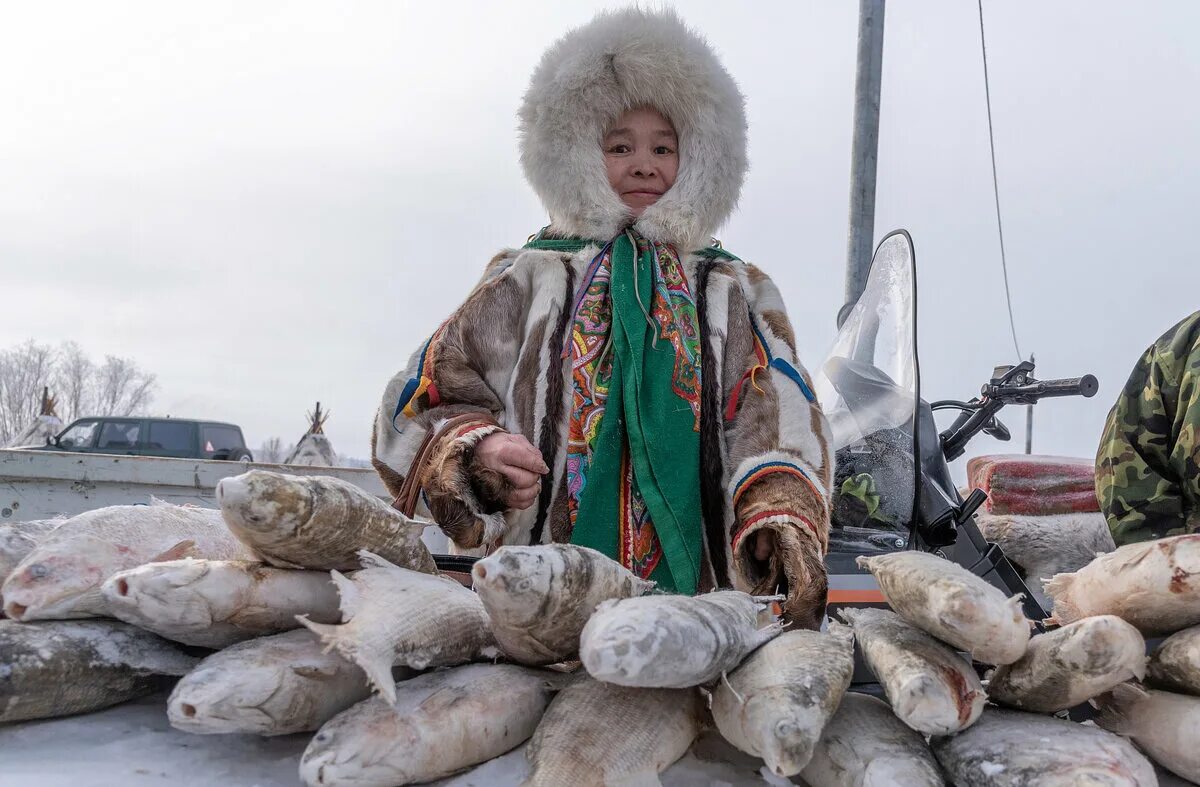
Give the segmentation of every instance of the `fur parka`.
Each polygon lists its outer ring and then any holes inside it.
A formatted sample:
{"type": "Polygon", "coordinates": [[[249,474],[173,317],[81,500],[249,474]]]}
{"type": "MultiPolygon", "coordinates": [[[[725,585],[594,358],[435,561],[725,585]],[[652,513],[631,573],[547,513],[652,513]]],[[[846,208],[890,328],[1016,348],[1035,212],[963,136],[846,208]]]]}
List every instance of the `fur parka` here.
{"type": "Polygon", "coordinates": [[[779,292],[762,270],[711,247],[713,234],[735,207],[747,167],[744,102],[738,87],[705,41],[672,13],[631,9],[605,13],[553,43],[537,66],[519,112],[522,168],[550,215],[548,235],[596,240],[577,253],[512,248],[497,254],[468,298],[387,385],[376,420],[372,445],[373,463],[390,490],[397,495],[427,434],[437,435],[421,476],[421,509],[442,526],[460,552],[479,555],[498,545],[569,541],[565,463],[572,390],[570,369],[562,350],[571,330],[572,308],[587,268],[606,241],[631,226],[644,237],[672,245],[679,253],[699,320],[703,374],[700,428],[704,559],[701,588],[731,587],[771,594],[786,579],[789,615],[803,625],[818,625],[827,591],[822,557],[828,541],[832,463],[826,423],[796,352],[795,340],[779,292]],[[635,221],[607,180],[600,142],[605,131],[624,110],[651,104],[671,119],[679,135],[680,170],[674,185],[635,221]],[[548,467],[538,502],[527,510],[503,510],[504,480],[473,465],[473,446],[497,429],[522,434],[540,450],[548,467]],[[750,554],[748,536],[764,528],[776,531],[776,549],[770,561],[758,562],[750,554]],[[481,417],[446,431],[439,428],[451,417],[475,412],[481,417]]]}

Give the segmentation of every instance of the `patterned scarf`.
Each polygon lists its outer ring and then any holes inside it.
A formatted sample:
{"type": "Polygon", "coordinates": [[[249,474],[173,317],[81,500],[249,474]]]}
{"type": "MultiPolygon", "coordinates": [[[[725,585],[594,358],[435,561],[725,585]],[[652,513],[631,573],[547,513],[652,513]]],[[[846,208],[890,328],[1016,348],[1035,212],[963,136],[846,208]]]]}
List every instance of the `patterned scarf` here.
{"type": "MultiPolygon", "coordinates": [[[[589,265],[574,307],[564,357],[570,364],[573,396],[568,425],[567,489],[573,543],[591,547],[611,556],[640,577],[655,580],[661,589],[691,594],[696,591],[701,563],[702,526],[699,499],[701,368],[698,317],[678,256],[671,246],[649,241],[628,230],[608,243],[589,265]]],[[[536,239],[526,247],[565,250],[584,248],[585,242],[536,239]]]]}

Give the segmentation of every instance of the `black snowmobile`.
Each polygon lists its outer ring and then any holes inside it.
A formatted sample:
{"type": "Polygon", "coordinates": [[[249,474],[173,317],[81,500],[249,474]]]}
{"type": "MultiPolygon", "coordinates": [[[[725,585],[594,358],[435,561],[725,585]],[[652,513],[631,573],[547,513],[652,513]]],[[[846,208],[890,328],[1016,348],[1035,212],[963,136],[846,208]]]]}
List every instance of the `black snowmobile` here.
{"type": "MultiPolygon", "coordinates": [[[[997,368],[978,396],[966,402],[946,400],[927,403],[921,396],[917,347],[915,254],[910,234],[901,229],[885,236],[876,249],[865,290],[844,321],[828,357],[815,375],[818,397],[831,424],[836,457],[830,549],[826,561],[829,574],[829,614],[845,606],[887,606],[872,575],[856,566],[856,557],[912,549],[934,552],[963,566],[1009,595],[1023,594],[1025,616],[1038,623],[1048,616],[999,547],[984,540],[973,516],[987,496],[976,489],[963,499],[951,478],[948,463],[962,455],[966,444],[980,431],[1006,441],[1010,433],[996,417],[999,410],[1009,404],[1034,404],[1043,397],[1094,396],[1098,387],[1094,376],[1055,380],[1035,380],[1032,361],[997,368]],[[932,412],[945,409],[961,411],[952,424],[939,434],[932,412]]],[[[859,669],[855,679],[872,680],[859,669]]]]}

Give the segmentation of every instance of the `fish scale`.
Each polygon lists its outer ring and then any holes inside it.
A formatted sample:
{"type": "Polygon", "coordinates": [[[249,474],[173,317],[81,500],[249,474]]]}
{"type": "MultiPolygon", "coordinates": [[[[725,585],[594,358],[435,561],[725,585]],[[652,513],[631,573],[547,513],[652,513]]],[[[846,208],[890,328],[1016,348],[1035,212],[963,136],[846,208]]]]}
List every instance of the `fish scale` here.
{"type": "Polygon", "coordinates": [[[713,717],[723,736],[744,752],[761,757],[776,775],[788,777],[798,774],[809,760],[824,726],[836,709],[851,680],[854,666],[852,631],[846,626],[831,622],[829,633],[800,630],[786,632],[762,646],[715,688],[712,697],[713,717]]]}
{"type": "Polygon", "coordinates": [[[954,784],[960,787],[1067,787],[1071,785],[1089,785],[1109,787],[1153,787],[1158,784],[1152,764],[1125,739],[1101,729],[1038,714],[989,708],[969,730],[953,736],[932,738],[931,745],[938,760],[954,784]]]}
{"type": "Polygon", "coordinates": [[[595,550],[571,544],[549,544],[529,547],[506,546],[474,564],[472,571],[475,589],[488,613],[497,642],[506,655],[522,663],[534,665],[551,664],[573,658],[578,654],[581,631],[599,603],[611,599],[638,596],[652,588],[654,583],[643,580],[615,561],[595,550]]]}
{"type": "Polygon", "coordinates": [[[367,550],[397,565],[428,573],[437,571],[432,557],[420,538],[428,523],[406,517],[386,503],[350,483],[332,477],[312,476],[291,476],[268,471],[254,470],[220,481],[215,492],[228,528],[267,563],[286,568],[353,570],[358,566],[358,550],[367,550]]]}
{"type": "Polygon", "coordinates": [[[299,628],[295,615],[304,614],[317,623],[336,623],[340,618],[338,596],[327,572],[272,568],[257,562],[186,560],[152,563],[115,574],[101,588],[113,616],[185,644],[214,648],[225,647],[250,638],[299,628]]]}
{"type": "Polygon", "coordinates": [[[342,625],[326,625],[298,618],[307,628],[318,634],[326,645],[363,668],[373,684],[389,702],[395,702],[395,685],[390,671],[393,665],[421,668],[461,664],[481,656],[490,657],[498,654],[483,604],[475,594],[452,579],[413,571],[393,565],[379,556],[363,551],[360,557],[364,568],[348,578],[335,571],[331,573],[341,596],[342,625]]]}
{"type": "Polygon", "coordinates": [[[0,620],[0,723],[59,716],[92,711],[148,694],[162,687],[164,675],[182,675],[196,665],[197,659],[184,653],[176,646],[146,631],[115,621],[55,621],[34,623],[0,620]]]}
{"type": "Polygon", "coordinates": [[[296,630],[239,643],[209,656],[178,682],[167,701],[168,720],[176,729],[199,734],[247,733],[269,736],[313,730],[338,713],[371,694],[362,669],[333,653],[327,653],[315,635],[305,630],[296,630]]]}
{"type": "Polygon", "coordinates": [[[719,591],[694,597],[674,595],[651,595],[601,603],[583,630],[580,645],[580,657],[589,673],[597,679],[622,685],[663,688],[682,688],[700,685],[717,679],[723,673],[736,667],[751,651],[779,634],[782,628],[776,621],[758,629],[758,618],[767,605],[740,591],[719,591]]]}
{"type": "Polygon", "coordinates": [[[1107,615],[1082,619],[1056,630],[1033,637],[1025,655],[1015,663],[997,668],[988,684],[988,693],[993,702],[1032,711],[1056,712],[1073,707],[1134,677],[1141,679],[1145,674],[1145,642],[1135,627],[1115,616],[1107,615]]]}
{"type": "Polygon", "coordinates": [[[300,765],[300,778],[308,785],[354,785],[358,787],[380,787],[430,781],[499,756],[529,738],[537,726],[558,685],[570,676],[506,664],[473,664],[424,674],[398,684],[396,704],[390,705],[379,696],[363,701],[327,722],[308,745],[300,765]]]}
{"type": "Polygon", "coordinates": [[[99,587],[115,573],[157,560],[170,560],[187,556],[228,560],[250,560],[251,552],[229,532],[218,511],[158,502],[148,506],[111,506],[80,514],[67,520],[47,534],[5,580],[2,593],[7,616],[22,620],[104,617],[111,614],[99,587]]]}
{"type": "Polygon", "coordinates": [[[933,554],[915,551],[905,551],[884,555],[857,558],[857,564],[873,573],[890,606],[901,618],[986,664],[999,665],[1012,663],[1024,655],[1031,628],[1022,611],[1020,595],[1007,599],[1002,592],[960,565],[933,554]]]}
{"type": "Polygon", "coordinates": [[[606,785],[624,781],[657,784],[657,774],[683,756],[701,730],[702,703],[698,689],[650,689],[610,685],[581,674],[575,682],[563,689],[549,706],[526,751],[532,772],[521,787],[546,787],[606,785]]]}
{"type": "Polygon", "coordinates": [[[1087,565],[1073,573],[1058,574],[1044,584],[1046,594],[1054,600],[1054,621],[1064,624],[1092,615],[1107,614],[1117,615],[1135,626],[1146,636],[1169,634],[1200,622],[1200,534],[1189,534],[1123,546],[1112,552],[1099,555],[1087,565]]]}
{"type": "Polygon", "coordinates": [[[826,726],[809,762],[800,775],[807,784],[823,787],[942,787],[945,783],[937,763],[922,734],[910,728],[896,717],[886,703],[872,696],[850,692],[844,696],[836,712],[826,726]]]}
{"type": "Polygon", "coordinates": [[[946,645],[887,610],[868,608],[845,608],[838,614],[852,626],[866,662],[881,684],[896,715],[913,729],[926,734],[948,734],[970,727],[982,713],[987,696],[972,666],[946,645]]]}

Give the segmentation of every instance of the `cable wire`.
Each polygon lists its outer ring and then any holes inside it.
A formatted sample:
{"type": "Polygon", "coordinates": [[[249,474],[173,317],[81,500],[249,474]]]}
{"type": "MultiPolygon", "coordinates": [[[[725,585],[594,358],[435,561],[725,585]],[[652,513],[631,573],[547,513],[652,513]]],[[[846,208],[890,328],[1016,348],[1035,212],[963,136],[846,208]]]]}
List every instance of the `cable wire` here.
{"type": "Polygon", "coordinates": [[[1004,238],[1002,226],[994,138],[986,48],[982,0],[978,0],[981,46],[982,51],[989,138],[995,205],[1004,284],[1011,333],[1018,360],[1023,358],[1019,346],[1014,318],[1007,266],[1004,238]]]}

